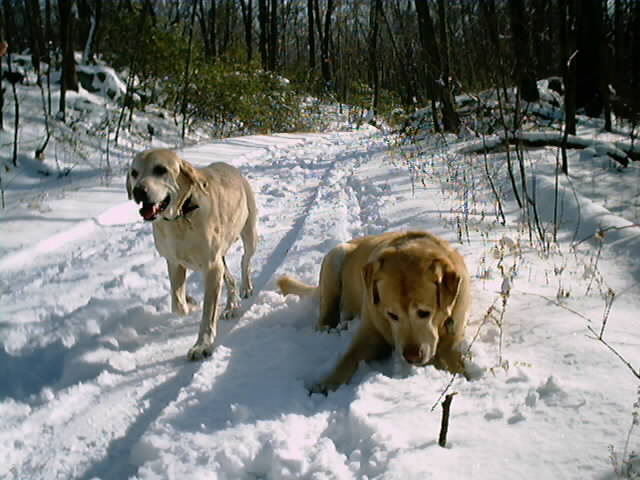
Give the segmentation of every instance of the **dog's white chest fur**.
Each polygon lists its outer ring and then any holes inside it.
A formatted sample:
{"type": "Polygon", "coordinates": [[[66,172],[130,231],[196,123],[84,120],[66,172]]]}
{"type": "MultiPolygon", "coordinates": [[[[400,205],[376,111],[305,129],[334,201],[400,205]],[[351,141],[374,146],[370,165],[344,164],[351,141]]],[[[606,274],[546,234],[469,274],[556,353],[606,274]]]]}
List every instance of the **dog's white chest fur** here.
{"type": "Polygon", "coordinates": [[[201,231],[195,231],[185,220],[168,220],[160,219],[155,222],[153,226],[153,230],[156,248],[162,257],[195,271],[203,271],[208,269],[210,262],[216,257],[211,254],[211,239],[201,231]],[[171,230],[170,234],[167,233],[171,230]]]}

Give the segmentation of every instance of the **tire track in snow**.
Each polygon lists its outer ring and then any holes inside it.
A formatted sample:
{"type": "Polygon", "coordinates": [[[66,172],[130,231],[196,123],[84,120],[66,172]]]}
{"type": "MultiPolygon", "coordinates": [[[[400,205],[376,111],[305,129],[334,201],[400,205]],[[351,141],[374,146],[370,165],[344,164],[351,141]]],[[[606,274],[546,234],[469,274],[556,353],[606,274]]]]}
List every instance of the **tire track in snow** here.
{"type": "MultiPolygon", "coordinates": [[[[193,338],[197,314],[181,321],[174,320],[172,315],[148,313],[135,308],[122,312],[116,302],[111,307],[117,312],[112,315],[102,315],[100,328],[123,321],[130,317],[154,317],[170,324],[164,327],[165,332],[188,322],[193,324],[180,330],[183,345],[177,348],[172,336],[155,333],[152,340],[158,345],[159,335],[168,347],[163,348],[164,353],[153,351],[147,360],[135,349],[129,353],[136,357],[131,368],[136,371],[123,377],[122,382],[133,385],[142,383],[144,387],[126,388],[118,380],[109,388],[115,393],[100,395],[100,401],[91,402],[92,418],[108,418],[113,412],[112,407],[120,402],[117,412],[120,419],[112,425],[102,424],[99,429],[107,429],[98,438],[88,434],[80,443],[72,433],[87,419],[75,418],[57,424],[40,419],[41,425],[24,434],[24,460],[13,459],[17,477],[32,477],[37,471],[56,471],[63,475],[76,477],[84,469],[88,469],[82,478],[126,478],[133,473],[132,467],[127,460],[130,449],[166,407],[179,396],[180,391],[191,383],[200,364],[184,363],[183,355],[193,338]],[[80,462],[74,463],[51,457],[46,453],[46,446],[52,442],[91,445],[80,462]],[[121,396],[133,400],[123,405],[121,396]],[[159,360],[164,366],[150,368],[159,360]],[[145,378],[149,371],[154,371],[150,378],[145,378]],[[71,432],[61,436],[57,432],[71,432]]],[[[44,329],[37,337],[47,337],[58,328],[65,328],[70,322],[70,336],[75,333],[85,314],[95,315],[95,311],[88,307],[104,287],[123,299],[127,294],[122,290],[133,289],[150,277],[161,291],[166,293],[159,298],[154,299],[137,296],[139,302],[155,304],[157,310],[167,311],[168,283],[163,262],[154,251],[148,225],[138,224],[124,228],[123,232],[90,239],[84,242],[81,249],[57,254],[58,262],[41,269],[34,275],[24,274],[14,291],[16,297],[47,285],[58,287],[62,284],[73,286],[62,295],[63,304],[61,313],[51,314],[52,306],[42,306],[43,315],[39,317],[44,329]],[[88,277],[78,271],[93,272],[88,277]],[[114,251],[117,259],[114,263],[114,251]]],[[[111,370],[109,361],[98,362],[90,368],[76,366],[70,369],[68,363],[76,361],[86,353],[101,348],[98,341],[84,342],[80,339],[78,347],[62,347],[53,369],[59,369],[59,373],[51,375],[51,371],[32,387],[34,393],[45,387],[54,395],[59,395],[57,410],[74,411],[75,396],[66,394],[65,389],[77,382],[99,379],[103,370],[111,370]],[[58,387],[58,377],[71,377],[58,387]],[[56,391],[49,390],[48,384],[54,386],[56,391]],[[68,371],[84,370],[81,374],[68,371]]],[[[36,421],[49,413],[45,410],[30,417],[36,421]]],[[[118,340],[110,336],[115,343],[116,353],[122,353],[118,340]]],[[[140,337],[140,329],[133,327],[134,337],[140,337]]],[[[40,350],[51,350],[51,345],[40,345],[40,350]]],[[[136,342],[136,347],[145,346],[147,341],[136,342]]],[[[52,304],[59,300],[52,297],[52,304]]]]}
{"type": "Polygon", "coordinates": [[[383,229],[383,222],[378,214],[379,206],[375,196],[365,196],[369,189],[361,185],[355,174],[364,162],[379,152],[386,149],[383,143],[371,149],[371,139],[365,142],[359,141],[342,150],[336,152],[329,168],[317,188],[303,216],[299,218],[296,233],[290,239],[287,254],[275,268],[271,268],[272,274],[284,272],[282,267],[290,268],[292,263],[298,269],[303,262],[310,275],[309,281],[316,282],[322,257],[334,246],[355,237],[369,234],[373,230],[383,229]],[[372,218],[376,219],[375,225],[371,225],[372,218]]]}
{"type": "MultiPolygon", "coordinates": [[[[36,354],[50,352],[55,354],[46,365],[59,373],[43,372],[31,388],[46,392],[33,398],[11,395],[30,404],[28,417],[15,416],[16,425],[25,420],[23,447],[19,456],[8,460],[21,477],[37,478],[38,472],[65,477],[125,478],[136,471],[127,460],[127,453],[172,404],[184,397],[191,388],[202,383],[204,377],[221,373],[227,368],[229,352],[223,341],[236,324],[221,322],[220,345],[215,358],[203,364],[184,364],[183,355],[193,339],[200,313],[184,318],[177,318],[168,313],[168,282],[163,261],[155,254],[148,225],[135,224],[101,229],[81,243],[75,242],[52,256],[53,262],[36,269],[12,273],[10,297],[16,311],[30,309],[29,296],[44,288],[50,291],[50,302],[31,313],[39,330],[26,331],[23,348],[36,354]],[[46,453],[51,442],[66,445],[71,457],[62,459],[46,453]],[[82,408],[91,414],[89,418],[76,414],[79,397],[88,402],[82,408]],[[118,405],[117,420],[111,420],[114,405],[118,405]],[[94,424],[86,429],[87,418],[94,424]]],[[[287,218],[275,219],[274,228],[266,228],[254,264],[262,266],[254,276],[257,293],[267,287],[272,276],[280,270],[287,259],[305,252],[299,240],[317,245],[330,237],[337,243],[362,230],[358,216],[360,208],[350,181],[355,167],[369,154],[361,150],[363,144],[348,145],[335,138],[320,155],[316,143],[277,152],[273,165],[256,164],[244,166],[260,189],[279,176],[284,182],[268,194],[257,189],[260,198],[274,197],[274,211],[287,218]],[[338,213],[331,222],[318,224],[328,204],[338,213]]],[[[30,368],[37,360],[14,350],[15,368],[30,368]]],[[[244,311],[263,300],[257,295],[243,306],[244,311]]],[[[201,293],[201,285],[190,276],[189,287],[201,293]]],[[[231,252],[239,261],[240,247],[231,252]]]]}
{"type": "MultiPolygon", "coordinates": [[[[267,215],[276,215],[280,207],[293,214],[285,223],[287,228],[275,235],[279,217],[265,227],[268,242],[256,256],[256,265],[263,265],[256,277],[257,295],[242,308],[244,315],[226,331],[219,335],[219,343],[212,356],[197,373],[192,384],[184,388],[177,399],[171,403],[133,449],[133,462],[139,465],[138,478],[144,478],[168,467],[162,460],[166,456],[177,461],[188,452],[199,450],[191,445],[203,439],[212,443],[210,456],[220,468],[240,468],[229,477],[243,478],[247,475],[268,477],[269,465],[283,461],[273,449],[264,444],[281,442],[280,434],[266,431],[261,434],[263,445],[243,445],[241,453],[234,451],[233,424],[273,422],[273,416],[301,413],[320,422],[333,417],[331,413],[317,412],[316,399],[307,397],[302,380],[317,373],[318,360],[332,362],[332,352],[342,349],[349,336],[320,335],[313,331],[308,309],[304,302],[289,299],[287,307],[284,298],[270,290],[270,279],[277,273],[293,267],[298,273],[306,267],[310,281],[316,281],[322,256],[335,244],[367,231],[368,226],[362,224],[362,218],[371,219],[371,212],[362,212],[362,206],[375,212],[379,210],[368,188],[360,188],[355,178],[356,169],[373,153],[359,145],[351,145],[346,148],[331,148],[322,156],[330,160],[307,164],[307,168],[297,174],[311,177],[309,182],[283,185],[270,191],[279,201],[270,206],[267,215]],[[249,471],[238,465],[238,454],[250,456],[245,465],[249,471]],[[289,361],[302,356],[307,359],[293,366],[289,361]],[[285,370],[288,378],[271,381],[272,376],[278,377],[285,370]],[[252,384],[251,393],[247,393],[246,383],[252,384]],[[277,345],[277,351],[271,350],[270,345],[277,345]]],[[[344,439],[353,436],[343,429],[348,427],[320,429],[325,444],[335,443],[334,451],[350,452],[358,448],[344,439]]],[[[361,449],[365,455],[372,447],[361,449]]],[[[265,186],[258,183],[258,192],[265,186]]],[[[269,175],[277,176],[270,168],[269,175]]],[[[340,402],[340,394],[335,397],[340,402]]]]}

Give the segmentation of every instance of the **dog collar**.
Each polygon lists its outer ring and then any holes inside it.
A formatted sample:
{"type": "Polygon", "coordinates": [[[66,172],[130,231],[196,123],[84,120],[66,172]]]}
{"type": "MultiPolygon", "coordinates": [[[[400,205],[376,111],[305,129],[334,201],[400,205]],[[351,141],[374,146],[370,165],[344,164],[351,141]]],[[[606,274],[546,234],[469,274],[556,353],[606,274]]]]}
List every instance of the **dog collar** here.
{"type": "Polygon", "coordinates": [[[199,208],[199,206],[192,202],[192,198],[190,195],[183,204],[181,209],[180,214],[173,218],[162,217],[167,221],[172,221],[184,218],[190,213],[199,208]]]}

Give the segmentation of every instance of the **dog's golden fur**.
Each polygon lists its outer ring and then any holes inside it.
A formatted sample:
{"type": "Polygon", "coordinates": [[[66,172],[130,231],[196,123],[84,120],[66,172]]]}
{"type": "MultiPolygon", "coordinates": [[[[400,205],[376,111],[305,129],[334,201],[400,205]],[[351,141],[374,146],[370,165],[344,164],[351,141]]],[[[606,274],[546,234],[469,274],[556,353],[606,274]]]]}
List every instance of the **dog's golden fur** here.
{"type": "Polygon", "coordinates": [[[318,329],[335,328],[342,317],[348,320],[359,314],[361,323],[349,349],[331,373],[311,390],[316,391],[333,390],[350,380],[361,361],[379,359],[396,348],[408,363],[418,365],[433,363],[436,367],[462,373],[464,366],[460,346],[464,336],[470,304],[469,276],[462,256],[444,240],[424,231],[392,232],[355,239],[337,246],[326,255],[321,266],[319,286],[314,287],[287,276],[279,277],[278,284],[283,294],[319,297],[320,315],[316,325],[318,329]]]}
{"type": "Polygon", "coordinates": [[[166,259],[171,287],[172,312],[185,315],[197,308],[196,302],[185,293],[186,269],[202,271],[205,283],[205,295],[201,322],[197,340],[188,353],[188,358],[194,360],[211,355],[217,328],[218,300],[224,278],[227,289],[226,316],[233,316],[239,302],[234,279],[227,267],[224,257],[231,244],[241,237],[243,244],[241,296],[249,296],[252,291],[250,261],[256,249],[256,208],[254,194],[248,182],[235,167],[221,162],[212,164],[204,168],[196,168],[169,149],[154,149],[139,153],[132,161],[126,181],[129,198],[143,205],[140,212],[145,219],[153,222],[153,234],[157,251],[166,259]]]}

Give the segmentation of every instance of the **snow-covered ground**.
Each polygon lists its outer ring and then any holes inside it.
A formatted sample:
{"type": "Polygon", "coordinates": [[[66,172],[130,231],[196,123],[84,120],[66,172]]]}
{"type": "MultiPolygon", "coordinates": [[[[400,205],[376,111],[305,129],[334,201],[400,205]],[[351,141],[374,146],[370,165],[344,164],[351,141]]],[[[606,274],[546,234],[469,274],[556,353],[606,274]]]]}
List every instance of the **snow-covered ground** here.
{"type": "MultiPolygon", "coordinates": [[[[528,232],[512,201],[505,200],[506,226],[496,222],[495,204],[480,157],[459,155],[457,145],[434,141],[429,147],[402,150],[373,129],[350,132],[243,137],[198,144],[180,152],[197,166],[221,159],[240,167],[258,195],[260,241],[253,265],[256,294],[244,302],[238,319],[221,321],[216,351],[206,362],[188,362],[185,356],[197,333],[199,313],[180,318],[170,313],[169,288],[164,262],[154,250],[150,225],[142,222],[124,190],[125,151],[109,183],[95,175],[78,173],[74,182],[50,188],[35,166],[24,165],[8,194],[11,206],[0,213],[0,478],[17,479],[442,479],[615,479],[618,473],[640,478],[640,427],[631,428],[639,403],[640,333],[640,230],[637,226],[639,170],[635,164],[623,171],[589,150],[571,154],[572,184],[561,181],[558,242],[545,251],[528,232]],[[322,257],[337,243],[360,235],[415,228],[428,229],[458,246],[473,276],[473,309],[467,333],[469,381],[434,369],[408,367],[396,358],[361,367],[351,383],[326,396],[308,394],[307,387],[328,371],[347,348],[358,321],[337,332],[321,334],[312,328],[318,308],[313,301],[281,296],[275,289],[275,277],[286,272],[315,283],[322,257]],[[454,392],[447,447],[438,446],[442,394],[454,392]],[[606,232],[601,242],[594,237],[574,245],[611,224],[623,228],[606,232]],[[622,358],[594,337],[604,328],[603,338],[622,358]]],[[[527,163],[536,174],[538,214],[549,232],[553,214],[555,149],[527,151],[527,163]]],[[[489,156],[489,167],[499,188],[508,196],[503,153],[489,156]]],[[[203,299],[201,275],[192,274],[187,285],[196,298],[203,299]]],[[[237,244],[226,258],[237,276],[241,249],[237,244]]]]}

